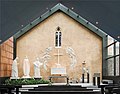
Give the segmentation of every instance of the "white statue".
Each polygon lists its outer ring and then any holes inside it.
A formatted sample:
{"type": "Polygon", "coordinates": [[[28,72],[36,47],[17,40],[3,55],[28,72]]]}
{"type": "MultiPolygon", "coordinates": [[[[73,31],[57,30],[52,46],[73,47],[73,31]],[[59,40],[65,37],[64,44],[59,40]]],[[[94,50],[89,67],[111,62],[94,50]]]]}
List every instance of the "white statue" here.
{"type": "Polygon", "coordinates": [[[30,65],[28,57],[26,56],[23,62],[23,71],[24,75],[23,78],[30,78],[29,73],[30,75],[30,65]]]}
{"type": "Polygon", "coordinates": [[[45,49],[44,55],[48,55],[50,52],[51,50],[52,52],[52,47],[49,47],[45,49]]]}
{"type": "Polygon", "coordinates": [[[71,60],[71,65],[70,65],[72,69],[74,67],[77,62],[76,57],[76,56],[73,49],[71,47],[67,47],[66,49],[66,53],[70,56],[71,60]]]}
{"type": "Polygon", "coordinates": [[[45,52],[44,52],[42,57],[40,58],[42,63],[43,63],[43,66],[45,70],[47,70],[47,66],[48,60],[49,60],[51,56],[49,55],[50,53],[51,50],[52,52],[52,47],[49,47],[45,49],[45,52]]]}
{"type": "Polygon", "coordinates": [[[82,73],[84,74],[85,73],[89,73],[89,69],[86,67],[86,63],[85,60],[82,64],[82,73]]]}
{"type": "Polygon", "coordinates": [[[41,58],[42,60],[44,69],[47,70],[47,66],[48,60],[49,60],[51,56],[46,54],[47,55],[45,55],[41,58]]]}
{"type": "Polygon", "coordinates": [[[10,78],[14,78],[17,79],[18,77],[18,61],[17,63],[18,57],[17,57],[13,60],[12,67],[12,71],[11,75],[12,77],[10,78]]]}
{"type": "Polygon", "coordinates": [[[34,77],[36,78],[40,78],[41,77],[40,72],[40,66],[44,64],[40,62],[39,58],[37,58],[37,60],[33,63],[34,65],[34,77]]]}

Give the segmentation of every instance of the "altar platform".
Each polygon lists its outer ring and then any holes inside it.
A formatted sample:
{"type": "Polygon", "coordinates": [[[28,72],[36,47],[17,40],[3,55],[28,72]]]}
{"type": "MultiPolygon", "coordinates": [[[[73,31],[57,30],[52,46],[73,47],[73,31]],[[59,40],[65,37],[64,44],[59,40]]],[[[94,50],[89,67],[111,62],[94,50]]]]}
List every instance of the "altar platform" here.
{"type": "Polygon", "coordinates": [[[51,85],[45,84],[31,85],[23,85],[21,89],[20,87],[20,93],[18,94],[41,94],[46,93],[50,93],[54,94],[52,93],[56,94],[58,92],[66,94],[79,94],[77,93],[84,94],[101,94],[101,89],[97,87],[99,86],[93,86],[93,84],[91,83],[82,83],[72,84],[66,85],[66,83],[54,83],[51,85]]]}

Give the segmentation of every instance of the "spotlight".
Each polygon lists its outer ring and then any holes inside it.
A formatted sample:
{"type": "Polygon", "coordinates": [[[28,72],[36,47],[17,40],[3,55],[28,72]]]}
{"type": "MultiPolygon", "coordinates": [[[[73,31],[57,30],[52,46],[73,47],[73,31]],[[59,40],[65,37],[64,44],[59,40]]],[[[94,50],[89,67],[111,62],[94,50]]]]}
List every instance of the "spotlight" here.
{"type": "Polygon", "coordinates": [[[98,31],[100,29],[97,28],[96,30],[98,31]]]}
{"type": "Polygon", "coordinates": [[[1,43],[3,41],[1,40],[0,40],[1,43]]]}
{"type": "Polygon", "coordinates": [[[96,24],[99,24],[99,22],[96,22],[96,24]]]}
{"type": "Polygon", "coordinates": [[[120,35],[119,34],[118,39],[120,39],[120,35]]]}
{"type": "Polygon", "coordinates": [[[21,28],[20,32],[24,31],[22,30],[21,28]]]}
{"type": "Polygon", "coordinates": [[[73,10],[74,8],[75,7],[70,8],[73,10]]]}
{"type": "Polygon", "coordinates": [[[86,23],[89,24],[89,22],[86,23]]]}
{"type": "Polygon", "coordinates": [[[32,22],[29,24],[32,25],[32,22]]]}
{"type": "Polygon", "coordinates": [[[66,10],[69,11],[69,9],[66,10]]]}

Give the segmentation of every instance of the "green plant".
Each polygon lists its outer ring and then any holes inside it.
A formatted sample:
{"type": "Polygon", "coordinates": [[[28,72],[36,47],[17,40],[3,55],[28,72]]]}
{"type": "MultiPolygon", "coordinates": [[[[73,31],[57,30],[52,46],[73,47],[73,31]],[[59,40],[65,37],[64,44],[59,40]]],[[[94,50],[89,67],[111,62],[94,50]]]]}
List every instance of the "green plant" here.
{"type": "Polygon", "coordinates": [[[5,80],[5,85],[27,85],[40,84],[50,84],[50,81],[42,79],[37,79],[32,78],[28,79],[11,79],[13,80],[9,79],[5,80]]]}

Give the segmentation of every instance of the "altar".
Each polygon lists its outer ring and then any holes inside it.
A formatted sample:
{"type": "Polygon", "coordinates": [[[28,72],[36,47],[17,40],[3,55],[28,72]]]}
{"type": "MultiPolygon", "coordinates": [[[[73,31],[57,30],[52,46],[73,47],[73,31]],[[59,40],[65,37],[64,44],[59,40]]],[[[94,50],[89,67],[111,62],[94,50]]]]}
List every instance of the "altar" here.
{"type": "Polygon", "coordinates": [[[66,68],[51,68],[51,75],[54,74],[65,74],[66,76],[66,68]]]}
{"type": "Polygon", "coordinates": [[[65,74],[68,74],[66,72],[66,68],[51,68],[51,76],[49,76],[49,81],[52,82],[52,78],[65,78],[66,79],[66,83],[69,84],[69,77],[65,74]]]}
{"type": "Polygon", "coordinates": [[[50,79],[55,78],[66,78],[66,82],[68,86],[69,84],[69,77],[67,76],[49,76],[49,81],[52,82],[52,80],[50,79]]]}

